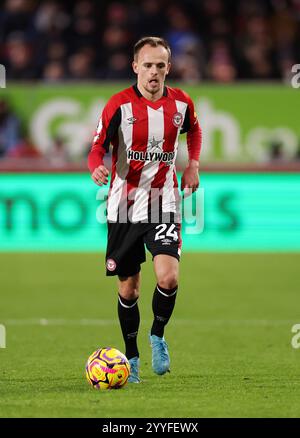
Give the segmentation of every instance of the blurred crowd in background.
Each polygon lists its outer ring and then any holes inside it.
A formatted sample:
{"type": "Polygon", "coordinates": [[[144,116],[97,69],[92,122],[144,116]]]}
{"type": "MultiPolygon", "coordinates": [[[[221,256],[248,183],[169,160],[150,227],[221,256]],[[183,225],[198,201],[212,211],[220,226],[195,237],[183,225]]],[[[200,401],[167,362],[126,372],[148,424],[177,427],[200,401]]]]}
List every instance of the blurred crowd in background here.
{"type": "MultiPolygon", "coordinates": [[[[300,0],[157,0],[98,1],[94,0],[57,1],[19,0],[0,0],[0,63],[5,66],[8,81],[41,81],[45,83],[58,83],[62,81],[135,80],[131,68],[133,44],[141,37],[147,35],[162,35],[170,44],[172,51],[172,66],[170,79],[196,84],[204,80],[216,83],[231,83],[237,80],[271,80],[286,81],[290,80],[292,66],[300,60],[300,0]]],[[[3,98],[0,102],[0,157],[22,155],[35,157],[39,153],[20,131],[20,123],[3,98]]],[[[57,154],[63,150],[61,139],[54,142],[57,154]]],[[[280,156],[280,146],[274,146],[274,157],[280,156]]]]}
{"type": "Polygon", "coordinates": [[[144,0],[110,1],[82,0],[68,1],[6,0],[0,2],[0,63],[6,66],[8,79],[39,79],[52,82],[68,79],[80,80],[101,79],[127,79],[131,77],[132,45],[142,36],[155,34],[165,37],[171,45],[173,66],[171,78],[194,82],[204,79],[220,82],[230,82],[236,79],[283,79],[290,74],[291,66],[299,60],[300,46],[300,0],[144,0]]]}

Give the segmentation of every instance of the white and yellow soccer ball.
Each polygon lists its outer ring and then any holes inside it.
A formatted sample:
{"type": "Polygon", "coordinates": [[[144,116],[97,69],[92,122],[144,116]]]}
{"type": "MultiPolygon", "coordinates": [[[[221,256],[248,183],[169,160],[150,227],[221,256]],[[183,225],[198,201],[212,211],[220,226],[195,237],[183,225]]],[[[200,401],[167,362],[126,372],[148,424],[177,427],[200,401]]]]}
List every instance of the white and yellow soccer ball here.
{"type": "Polygon", "coordinates": [[[86,376],[89,383],[96,389],[104,390],[107,389],[118,389],[124,386],[127,382],[130,372],[130,365],[125,355],[115,348],[107,347],[105,348],[101,348],[92,353],[89,357],[86,364],[86,376]]]}

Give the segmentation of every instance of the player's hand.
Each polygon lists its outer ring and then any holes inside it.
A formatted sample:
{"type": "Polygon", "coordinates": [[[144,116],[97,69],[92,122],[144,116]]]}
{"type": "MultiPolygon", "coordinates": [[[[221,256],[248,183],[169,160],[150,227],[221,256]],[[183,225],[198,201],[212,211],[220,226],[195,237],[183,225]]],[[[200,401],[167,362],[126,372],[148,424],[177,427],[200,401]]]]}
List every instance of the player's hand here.
{"type": "Polygon", "coordinates": [[[109,171],[104,165],[100,165],[100,166],[96,168],[93,172],[91,176],[93,180],[96,184],[100,186],[105,185],[108,183],[108,179],[109,171]]]}
{"type": "Polygon", "coordinates": [[[194,160],[191,160],[185,170],[182,177],[181,182],[181,190],[184,190],[185,196],[188,196],[197,190],[199,186],[199,175],[198,173],[199,165],[198,161],[194,160]]]}

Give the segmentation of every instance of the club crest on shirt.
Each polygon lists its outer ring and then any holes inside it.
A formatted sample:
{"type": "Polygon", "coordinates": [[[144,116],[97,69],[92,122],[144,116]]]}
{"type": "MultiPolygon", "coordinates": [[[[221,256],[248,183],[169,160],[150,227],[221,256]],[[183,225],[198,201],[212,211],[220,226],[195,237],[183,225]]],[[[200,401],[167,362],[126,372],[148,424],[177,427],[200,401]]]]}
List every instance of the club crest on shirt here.
{"type": "Polygon", "coordinates": [[[172,121],[174,125],[174,126],[178,128],[182,126],[183,122],[183,116],[180,112],[176,112],[173,116],[172,121]]]}
{"type": "Polygon", "coordinates": [[[109,258],[111,259],[107,259],[106,264],[106,266],[107,270],[112,271],[114,271],[116,268],[116,263],[113,259],[109,258]]]}

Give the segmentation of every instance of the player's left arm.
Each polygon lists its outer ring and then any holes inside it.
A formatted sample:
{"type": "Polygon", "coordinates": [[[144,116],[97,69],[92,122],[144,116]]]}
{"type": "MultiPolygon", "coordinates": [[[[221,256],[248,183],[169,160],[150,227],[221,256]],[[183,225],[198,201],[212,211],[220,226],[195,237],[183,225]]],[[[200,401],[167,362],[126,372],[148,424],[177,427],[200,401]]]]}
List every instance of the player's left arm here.
{"type": "Polygon", "coordinates": [[[108,181],[109,170],[105,166],[103,161],[105,153],[107,153],[120,124],[121,115],[121,111],[114,98],[114,97],[109,100],[104,108],[99,120],[96,132],[95,133],[91,149],[88,156],[88,166],[93,180],[98,186],[106,185],[108,181]]]}
{"type": "Polygon", "coordinates": [[[187,189],[191,189],[193,192],[197,190],[199,186],[199,161],[202,139],[202,133],[201,129],[195,110],[192,100],[188,96],[188,105],[185,119],[182,132],[187,132],[187,143],[188,153],[189,159],[188,164],[182,176],[181,183],[181,190],[187,189]]]}

